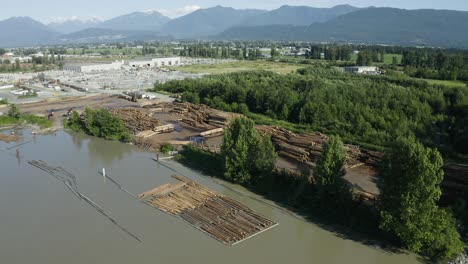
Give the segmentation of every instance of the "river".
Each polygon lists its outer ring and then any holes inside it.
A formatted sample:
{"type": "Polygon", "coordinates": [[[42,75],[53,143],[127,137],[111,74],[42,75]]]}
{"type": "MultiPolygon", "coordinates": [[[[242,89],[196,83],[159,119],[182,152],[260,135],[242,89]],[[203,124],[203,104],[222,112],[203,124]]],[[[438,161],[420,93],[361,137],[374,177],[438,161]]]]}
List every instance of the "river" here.
{"type": "MultiPolygon", "coordinates": [[[[245,204],[257,212],[279,223],[276,227],[232,247],[226,246],[181,221],[139,202],[102,177],[99,173],[104,167],[109,175],[132,193],[138,194],[173,180],[169,177],[175,172],[152,161],[153,154],[141,151],[133,146],[80,135],[58,132],[54,135],[38,136],[34,138],[27,131],[17,131],[24,134],[24,141],[34,140],[18,148],[9,150],[3,149],[19,143],[0,143],[0,254],[2,263],[70,264],[97,263],[127,264],[132,263],[272,263],[356,263],[363,264],[370,263],[391,264],[419,263],[418,257],[412,254],[395,254],[340,237],[311,223],[303,221],[271,206],[223,187],[210,179],[173,161],[165,162],[173,169],[210,188],[245,204]],[[85,202],[79,199],[60,181],[48,174],[28,164],[29,160],[43,160],[52,165],[61,166],[75,175],[81,192],[93,200],[123,226],[141,239],[141,244],[119,229],[85,202]]],[[[237,185],[229,185],[250,195],[256,196],[237,185]]]]}

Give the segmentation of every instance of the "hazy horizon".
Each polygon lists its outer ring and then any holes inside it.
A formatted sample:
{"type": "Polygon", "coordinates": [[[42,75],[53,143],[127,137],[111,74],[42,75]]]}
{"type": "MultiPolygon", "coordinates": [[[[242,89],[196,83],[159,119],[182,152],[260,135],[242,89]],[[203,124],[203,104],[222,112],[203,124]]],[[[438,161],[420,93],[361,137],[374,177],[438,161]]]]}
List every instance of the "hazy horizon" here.
{"type": "Polygon", "coordinates": [[[58,22],[76,19],[88,19],[93,18],[104,20],[118,16],[138,11],[142,12],[150,10],[155,10],[171,18],[180,17],[201,8],[208,8],[220,5],[227,7],[232,7],[238,9],[259,9],[272,10],[284,5],[319,7],[330,7],[347,4],[359,7],[366,7],[370,6],[383,7],[391,7],[409,9],[446,9],[453,10],[468,11],[468,1],[460,0],[434,1],[416,0],[412,1],[394,0],[346,0],[348,1],[338,0],[325,1],[319,0],[272,0],[274,1],[261,0],[253,2],[244,0],[236,1],[235,3],[225,0],[200,0],[196,2],[191,2],[184,0],[174,0],[170,2],[164,1],[153,1],[135,0],[130,2],[106,0],[97,2],[90,0],[82,0],[79,5],[74,5],[72,10],[69,3],[49,0],[36,1],[32,3],[28,0],[19,0],[12,2],[5,2],[0,10],[0,20],[4,20],[12,17],[20,17],[27,16],[46,24],[52,22],[58,22]]]}

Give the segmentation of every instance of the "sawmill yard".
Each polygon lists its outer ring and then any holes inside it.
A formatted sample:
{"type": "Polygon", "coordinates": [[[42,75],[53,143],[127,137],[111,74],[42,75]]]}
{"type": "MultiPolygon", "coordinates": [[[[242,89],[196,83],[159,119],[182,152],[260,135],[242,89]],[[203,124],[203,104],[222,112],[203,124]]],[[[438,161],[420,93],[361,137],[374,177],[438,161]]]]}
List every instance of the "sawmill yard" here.
{"type": "MultiPolygon", "coordinates": [[[[224,129],[228,122],[240,114],[221,111],[202,105],[196,105],[189,103],[170,102],[166,98],[133,102],[120,98],[114,95],[98,95],[72,98],[66,98],[19,105],[20,110],[25,113],[46,116],[49,111],[53,110],[55,114],[54,130],[61,129],[68,109],[72,109],[82,113],[86,107],[108,109],[115,115],[121,118],[125,126],[134,137],[134,144],[146,151],[160,151],[161,146],[168,144],[179,150],[184,146],[191,144],[210,152],[219,153],[224,129]]],[[[319,158],[323,144],[329,140],[327,136],[318,132],[305,134],[299,134],[274,126],[256,125],[257,129],[260,133],[271,137],[279,156],[275,166],[279,169],[284,169],[298,174],[302,172],[311,173],[315,164],[319,158]]],[[[379,194],[377,183],[375,167],[382,157],[382,153],[363,149],[354,145],[346,145],[347,156],[346,163],[347,174],[345,178],[355,190],[361,192],[372,198],[379,194]]]]}
{"type": "MultiPolygon", "coordinates": [[[[65,98],[54,98],[44,101],[18,105],[23,113],[45,116],[52,110],[55,114],[54,130],[63,128],[66,113],[70,108],[81,113],[86,107],[108,109],[115,115],[121,118],[128,131],[134,136],[134,144],[145,150],[152,151],[159,151],[162,145],[169,144],[180,150],[184,145],[193,144],[207,151],[219,153],[224,129],[228,122],[239,114],[221,111],[202,105],[176,102],[164,95],[153,100],[145,99],[134,102],[120,98],[115,95],[104,95],[100,94],[65,98]]],[[[311,173],[315,162],[319,159],[322,144],[328,140],[327,136],[321,133],[299,134],[278,127],[257,125],[257,129],[260,133],[270,135],[279,155],[276,165],[279,169],[285,169],[297,173],[306,172],[311,173]]],[[[348,173],[345,178],[358,189],[376,196],[379,192],[376,183],[374,166],[381,157],[381,153],[365,150],[353,145],[346,145],[348,155],[346,166],[348,173]]]]}

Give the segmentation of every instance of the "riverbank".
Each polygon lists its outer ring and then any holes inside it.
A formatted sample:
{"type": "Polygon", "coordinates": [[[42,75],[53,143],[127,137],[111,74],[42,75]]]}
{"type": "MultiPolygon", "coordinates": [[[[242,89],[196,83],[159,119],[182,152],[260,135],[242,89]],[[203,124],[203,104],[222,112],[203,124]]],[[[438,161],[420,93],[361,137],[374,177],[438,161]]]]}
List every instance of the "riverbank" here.
{"type": "MultiPolygon", "coordinates": [[[[163,161],[189,178],[217,192],[243,203],[266,217],[280,224],[276,227],[233,247],[227,247],[181,221],[142,204],[116,187],[112,182],[103,179],[99,172],[106,167],[106,173],[130,192],[136,194],[172,181],[171,176],[176,172],[153,161],[154,153],[143,151],[134,146],[74,133],[59,131],[54,135],[37,136],[34,142],[20,146],[18,156],[15,149],[0,152],[0,165],[3,169],[0,179],[0,211],[6,212],[0,224],[0,230],[4,230],[0,239],[0,254],[6,263],[36,263],[40,264],[83,263],[95,262],[121,264],[134,262],[137,258],[140,262],[181,263],[264,263],[279,264],[287,261],[300,264],[312,261],[320,263],[341,263],[349,261],[365,264],[380,263],[384,264],[399,263],[408,264],[419,263],[417,256],[410,254],[394,254],[377,247],[370,247],[345,238],[310,222],[301,220],[279,209],[265,204],[271,202],[240,186],[221,181],[221,185],[181,164],[171,161],[163,161]],[[29,165],[27,161],[39,159],[63,168],[75,175],[81,192],[96,201],[110,215],[130,231],[142,239],[142,243],[138,243],[119,230],[101,215],[78,199],[61,182],[29,165]]],[[[26,136],[32,131],[16,131],[26,136]]]]}

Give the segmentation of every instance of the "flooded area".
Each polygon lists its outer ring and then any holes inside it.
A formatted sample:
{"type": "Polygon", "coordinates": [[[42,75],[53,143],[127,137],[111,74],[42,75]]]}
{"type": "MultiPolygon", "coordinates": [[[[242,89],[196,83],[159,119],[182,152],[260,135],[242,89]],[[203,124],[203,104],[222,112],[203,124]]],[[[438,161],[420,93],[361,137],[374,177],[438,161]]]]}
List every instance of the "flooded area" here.
{"type": "Polygon", "coordinates": [[[241,195],[241,192],[258,197],[239,186],[227,184],[222,185],[173,161],[164,161],[164,166],[153,161],[154,154],[141,151],[133,146],[59,131],[54,135],[33,136],[25,131],[17,131],[23,134],[23,142],[32,141],[17,148],[10,148],[22,142],[0,142],[0,255],[3,263],[35,263],[39,264],[106,263],[118,264],[123,263],[263,263],[383,263],[419,263],[417,256],[391,253],[340,237],[313,224],[292,216],[277,208],[269,206],[260,200],[241,195]],[[273,221],[278,222],[278,226],[234,246],[226,246],[180,220],[141,203],[99,174],[104,167],[107,174],[133,194],[137,194],[168,182],[174,182],[170,175],[181,174],[211,189],[240,202],[273,221]],[[60,166],[74,174],[81,192],[99,205],[121,225],[141,239],[140,243],[118,228],[93,208],[78,198],[60,181],[41,170],[28,164],[30,160],[42,160],[51,165],[60,166]],[[234,187],[238,192],[229,189],[234,187]]]}

